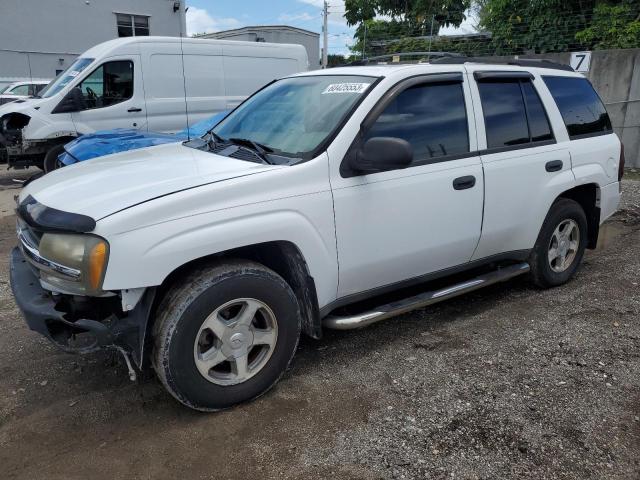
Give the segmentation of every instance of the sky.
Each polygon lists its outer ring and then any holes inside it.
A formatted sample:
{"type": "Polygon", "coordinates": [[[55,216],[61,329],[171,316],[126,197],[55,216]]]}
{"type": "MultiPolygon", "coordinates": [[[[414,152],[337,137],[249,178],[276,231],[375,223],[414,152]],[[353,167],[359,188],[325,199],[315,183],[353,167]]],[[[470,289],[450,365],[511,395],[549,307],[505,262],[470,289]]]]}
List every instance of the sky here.
{"type": "MultiPolygon", "coordinates": [[[[187,0],[187,31],[189,35],[196,33],[204,33],[256,25],[289,25],[321,33],[323,0],[187,0]]],[[[328,34],[329,54],[349,54],[349,46],[353,41],[354,28],[347,25],[344,16],[344,0],[329,0],[328,34]]],[[[469,33],[474,31],[470,21],[466,21],[459,29],[450,28],[442,29],[440,34],[450,34],[469,33]]]]}

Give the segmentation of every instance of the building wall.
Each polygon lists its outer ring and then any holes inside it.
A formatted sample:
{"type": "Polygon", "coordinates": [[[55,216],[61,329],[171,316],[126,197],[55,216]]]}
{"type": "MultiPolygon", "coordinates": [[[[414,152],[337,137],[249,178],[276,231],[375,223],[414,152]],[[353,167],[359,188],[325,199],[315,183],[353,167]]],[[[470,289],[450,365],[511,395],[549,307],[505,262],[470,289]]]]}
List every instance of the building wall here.
{"type": "Polygon", "coordinates": [[[320,68],[320,59],[319,34],[310,35],[293,30],[279,29],[267,29],[263,30],[257,29],[253,29],[246,31],[242,30],[238,32],[219,32],[211,34],[205,34],[200,38],[212,38],[245,41],[256,41],[260,38],[269,43],[277,43],[298,44],[304,46],[307,51],[310,67],[310,69],[316,69],[320,68]]]}
{"type": "Polygon", "coordinates": [[[94,45],[118,37],[115,12],[145,15],[149,16],[150,35],[175,36],[185,35],[186,21],[184,8],[185,0],[180,0],[180,10],[173,12],[174,0],[0,0],[0,83],[9,79],[36,78],[54,78],[56,70],[67,68],[75,57],[94,45]]]}

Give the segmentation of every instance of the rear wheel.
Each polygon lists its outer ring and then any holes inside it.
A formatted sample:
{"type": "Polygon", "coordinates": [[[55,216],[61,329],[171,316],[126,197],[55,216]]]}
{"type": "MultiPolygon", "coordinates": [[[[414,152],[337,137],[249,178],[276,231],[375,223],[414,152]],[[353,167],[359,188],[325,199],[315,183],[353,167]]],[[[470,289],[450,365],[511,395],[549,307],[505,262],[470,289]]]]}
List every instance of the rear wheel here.
{"type": "Polygon", "coordinates": [[[587,242],[588,231],[586,216],[580,204],[572,200],[562,198],[555,202],[548,213],[530,258],[531,276],[533,283],[542,288],[548,288],[560,285],[568,281],[576,272],[581,262],[587,242]]]}
{"type": "Polygon", "coordinates": [[[58,157],[64,150],[64,145],[58,145],[51,148],[46,154],[44,160],[43,168],[46,173],[48,173],[59,168],[65,166],[59,162],[58,157]]]}
{"type": "Polygon", "coordinates": [[[286,369],[296,349],[300,332],[300,319],[297,300],[288,284],[274,272],[257,263],[242,261],[231,261],[222,265],[199,269],[170,289],[158,309],[159,315],[154,326],[154,367],[165,388],[182,403],[197,410],[209,411],[223,409],[254,398],[264,393],[275,384],[286,369]]]}

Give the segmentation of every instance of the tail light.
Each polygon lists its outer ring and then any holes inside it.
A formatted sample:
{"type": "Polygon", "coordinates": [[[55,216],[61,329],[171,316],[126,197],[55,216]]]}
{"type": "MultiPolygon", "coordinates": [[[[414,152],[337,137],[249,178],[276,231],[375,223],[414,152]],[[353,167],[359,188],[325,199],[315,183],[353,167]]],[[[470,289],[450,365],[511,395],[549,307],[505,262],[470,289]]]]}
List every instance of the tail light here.
{"type": "Polygon", "coordinates": [[[619,182],[622,180],[624,173],[625,162],[624,145],[621,143],[620,157],[619,162],[618,180],[619,182]]]}

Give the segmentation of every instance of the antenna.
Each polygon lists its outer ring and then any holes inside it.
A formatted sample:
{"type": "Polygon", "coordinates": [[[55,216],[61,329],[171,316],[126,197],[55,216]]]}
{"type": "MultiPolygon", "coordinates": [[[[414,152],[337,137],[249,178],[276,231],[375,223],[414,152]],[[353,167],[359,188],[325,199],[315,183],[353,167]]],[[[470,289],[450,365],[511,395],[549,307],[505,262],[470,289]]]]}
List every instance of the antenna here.
{"type": "Polygon", "coordinates": [[[183,39],[182,32],[180,38],[181,59],[183,78],[183,83],[185,106],[186,126],[188,141],[190,141],[190,128],[189,119],[187,94],[186,81],[184,61],[183,39]]]}

